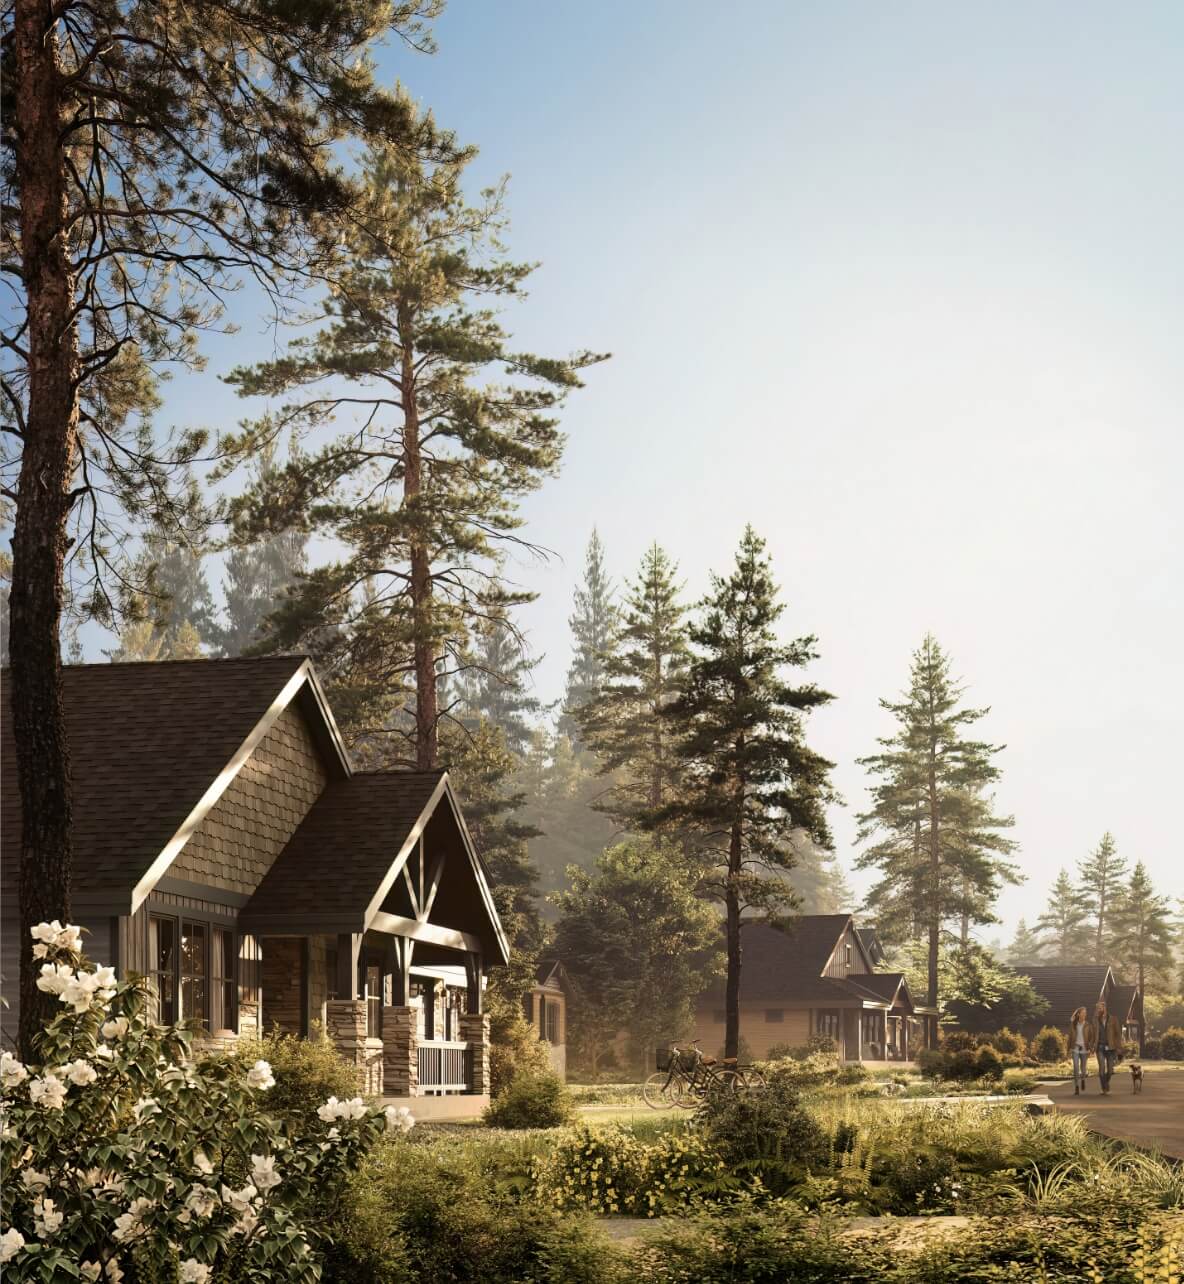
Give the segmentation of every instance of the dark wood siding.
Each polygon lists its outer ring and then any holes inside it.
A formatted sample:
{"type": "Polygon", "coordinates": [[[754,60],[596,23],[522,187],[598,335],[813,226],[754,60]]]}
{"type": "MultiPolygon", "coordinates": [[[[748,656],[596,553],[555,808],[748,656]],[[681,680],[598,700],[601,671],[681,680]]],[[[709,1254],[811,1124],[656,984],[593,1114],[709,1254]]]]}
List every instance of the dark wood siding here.
{"type": "Polygon", "coordinates": [[[4,896],[3,912],[0,916],[0,991],[9,1006],[0,1006],[0,1033],[4,1047],[10,1049],[15,1048],[19,1021],[19,975],[20,955],[18,905],[15,895],[6,892],[4,896]]]}

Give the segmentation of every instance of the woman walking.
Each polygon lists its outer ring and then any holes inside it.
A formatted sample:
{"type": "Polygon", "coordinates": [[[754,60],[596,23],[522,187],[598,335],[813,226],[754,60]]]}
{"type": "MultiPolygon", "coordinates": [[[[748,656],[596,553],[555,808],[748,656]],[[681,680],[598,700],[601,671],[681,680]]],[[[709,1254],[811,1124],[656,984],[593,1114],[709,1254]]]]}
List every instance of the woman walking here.
{"type": "Polygon", "coordinates": [[[1087,1068],[1089,1055],[1093,1049],[1095,1029],[1088,1018],[1088,1012],[1086,1006],[1079,1006],[1073,1013],[1070,1020],[1068,1045],[1070,1050],[1075,1091],[1075,1096],[1085,1092],[1087,1068]]]}

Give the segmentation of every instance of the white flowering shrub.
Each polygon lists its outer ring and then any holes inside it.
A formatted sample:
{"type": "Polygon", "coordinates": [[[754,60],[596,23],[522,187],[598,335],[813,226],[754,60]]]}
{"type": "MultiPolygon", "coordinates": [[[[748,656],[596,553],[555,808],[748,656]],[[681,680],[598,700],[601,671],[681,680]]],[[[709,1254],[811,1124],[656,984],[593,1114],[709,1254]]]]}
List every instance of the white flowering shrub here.
{"type": "Polygon", "coordinates": [[[56,995],[63,1008],[40,1035],[40,1066],[25,1066],[8,1051],[0,1055],[3,1139],[0,1148],[0,1269],[6,1284],[36,1280],[126,1281],[130,1284],[212,1284],[216,1281],[314,1281],[320,1279],[318,1222],[349,1170],[384,1132],[406,1133],[414,1121],[406,1110],[376,1110],[362,1101],[331,1098],[300,1127],[284,1127],[266,1112],[266,1093],[275,1081],[266,1060],[248,1067],[227,1056],[193,1061],[190,1032],[182,1026],[157,1026],[147,1018],[148,989],[143,981],[117,982],[111,967],[92,967],[82,955],[79,929],[54,922],[32,928],[35,956],[43,961],[38,988],[56,995]]]}

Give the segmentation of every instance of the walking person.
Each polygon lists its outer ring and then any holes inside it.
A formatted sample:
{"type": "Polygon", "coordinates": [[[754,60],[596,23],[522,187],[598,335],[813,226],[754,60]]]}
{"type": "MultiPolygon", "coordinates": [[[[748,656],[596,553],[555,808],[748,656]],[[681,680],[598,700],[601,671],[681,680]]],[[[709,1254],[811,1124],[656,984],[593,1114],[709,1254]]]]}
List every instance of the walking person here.
{"type": "Polygon", "coordinates": [[[1081,1006],[1073,1011],[1070,1021],[1068,1044],[1070,1051],[1075,1089],[1075,1095],[1079,1095],[1085,1091],[1089,1053],[1093,1049],[1095,1031],[1085,1006],[1081,1006]]]}
{"type": "Polygon", "coordinates": [[[1095,1014],[1096,1050],[1102,1094],[1108,1094],[1110,1089],[1110,1081],[1116,1062],[1121,1055],[1122,1045],[1122,1038],[1117,1019],[1109,1010],[1104,999],[1098,1002],[1095,1014]]]}

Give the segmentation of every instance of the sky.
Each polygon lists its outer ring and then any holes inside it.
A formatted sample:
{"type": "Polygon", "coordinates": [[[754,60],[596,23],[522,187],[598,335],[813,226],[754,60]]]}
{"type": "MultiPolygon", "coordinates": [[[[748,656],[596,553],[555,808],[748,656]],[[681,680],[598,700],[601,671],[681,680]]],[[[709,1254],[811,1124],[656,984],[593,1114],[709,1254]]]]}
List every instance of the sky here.
{"type": "MultiPolygon", "coordinates": [[[[838,697],[812,720],[813,743],[832,758],[848,806],[833,815],[837,849],[848,870],[866,778],[855,763],[892,724],[877,702],[903,688],[912,651],[930,630],[951,654],[973,704],[991,706],[983,735],[1002,745],[998,806],[1013,815],[1026,883],[1001,898],[1002,937],[1038,913],[1059,868],[1077,863],[1109,828],[1126,858],[1144,860],[1163,890],[1184,896],[1176,809],[1184,696],[1181,593],[1184,341],[1184,8],[1175,3],[933,3],[619,0],[450,0],[430,59],[390,46],[379,62],[462,138],[480,146],[473,187],[509,174],[510,249],[541,264],[526,300],[505,317],[521,346],[540,352],[611,351],[563,416],[569,439],[562,474],[526,503],[527,535],[554,552],[547,563],[515,562],[510,575],[541,596],[524,614],[544,700],[559,696],[568,659],[567,618],[591,528],[598,527],[617,581],[632,574],[647,544],[659,539],[679,562],[689,599],[705,591],[709,569],[726,570],[746,521],[766,538],[786,605],[785,636],[816,633],[821,658],[808,674],[838,697]]],[[[248,411],[213,376],[274,348],[275,336],[244,314],[234,340],[212,341],[199,395],[186,378],[168,392],[165,416],[226,427],[248,411]]]]}

